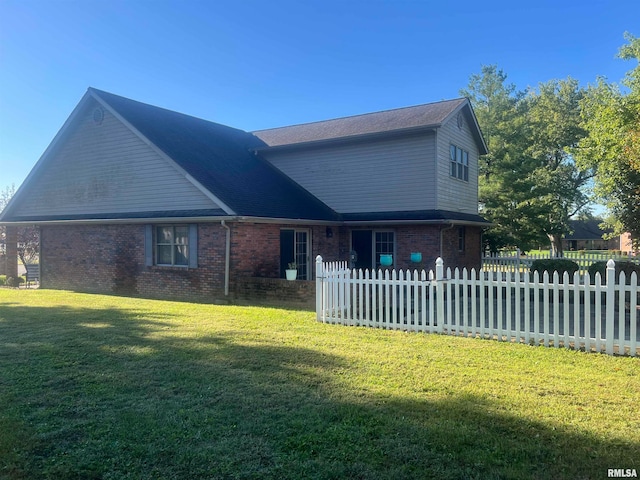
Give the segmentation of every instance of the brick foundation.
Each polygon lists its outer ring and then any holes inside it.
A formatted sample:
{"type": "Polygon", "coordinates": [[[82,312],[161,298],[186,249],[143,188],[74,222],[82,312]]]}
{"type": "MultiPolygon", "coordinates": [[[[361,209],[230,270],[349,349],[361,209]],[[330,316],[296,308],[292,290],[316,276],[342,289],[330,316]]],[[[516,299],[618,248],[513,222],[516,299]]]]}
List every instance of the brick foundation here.
{"type": "Polygon", "coordinates": [[[240,277],[235,283],[234,296],[234,300],[241,303],[245,302],[256,303],[256,302],[271,305],[278,305],[283,304],[290,305],[294,305],[311,310],[315,310],[315,280],[305,281],[288,281],[284,279],[274,278],[240,277]]]}

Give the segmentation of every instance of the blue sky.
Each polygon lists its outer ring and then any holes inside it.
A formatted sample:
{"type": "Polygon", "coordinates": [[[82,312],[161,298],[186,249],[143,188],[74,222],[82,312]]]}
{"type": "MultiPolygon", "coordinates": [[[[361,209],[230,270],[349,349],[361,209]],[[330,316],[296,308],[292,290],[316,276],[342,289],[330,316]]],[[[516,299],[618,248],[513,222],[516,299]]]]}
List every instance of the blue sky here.
{"type": "Polygon", "coordinates": [[[640,36],[640,3],[636,0],[501,1],[311,0],[184,0],[180,1],[148,0],[0,0],[0,188],[22,182],[89,86],[249,131],[406,106],[456,97],[483,64],[497,64],[520,90],[550,80],[571,76],[586,85],[601,75],[616,83],[635,65],[615,58],[625,31],[640,36]]]}

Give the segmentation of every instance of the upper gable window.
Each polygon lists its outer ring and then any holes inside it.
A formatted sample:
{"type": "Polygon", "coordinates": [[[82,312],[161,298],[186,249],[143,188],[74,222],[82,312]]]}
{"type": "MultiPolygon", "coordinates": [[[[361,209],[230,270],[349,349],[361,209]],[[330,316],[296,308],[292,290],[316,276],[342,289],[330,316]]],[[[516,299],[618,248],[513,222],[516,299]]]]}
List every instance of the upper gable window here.
{"type": "Polygon", "coordinates": [[[450,176],[466,181],[469,181],[469,155],[468,151],[462,149],[452,144],[450,146],[450,176]]]}

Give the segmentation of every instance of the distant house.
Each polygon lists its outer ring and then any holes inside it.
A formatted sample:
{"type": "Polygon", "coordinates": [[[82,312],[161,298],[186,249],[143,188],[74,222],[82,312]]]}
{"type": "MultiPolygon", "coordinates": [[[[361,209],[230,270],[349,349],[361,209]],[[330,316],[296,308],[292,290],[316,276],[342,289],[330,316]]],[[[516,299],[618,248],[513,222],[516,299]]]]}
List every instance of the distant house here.
{"type": "Polygon", "coordinates": [[[606,241],[602,236],[613,231],[600,229],[601,219],[588,219],[586,220],[575,220],[570,222],[571,233],[565,236],[563,240],[564,244],[563,246],[565,250],[573,251],[578,250],[620,250],[620,243],[617,237],[606,241]]]}
{"type": "Polygon", "coordinates": [[[320,253],[326,260],[352,260],[357,268],[379,268],[382,254],[392,254],[394,268],[432,267],[435,257],[443,256],[448,266],[479,267],[482,229],[489,224],[478,215],[478,156],[488,153],[469,101],[464,98],[405,108],[267,130],[248,132],[156,107],[91,88],[86,93],[0,217],[4,225],[38,224],[41,237],[41,283],[43,287],[170,298],[218,299],[234,293],[252,279],[284,278],[288,263],[296,263],[299,280],[314,279],[314,257],[320,253]],[[412,252],[422,252],[423,264],[410,263],[412,252]]]}
{"type": "Polygon", "coordinates": [[[639,253],[637,249],[634,249],[632,238],[631,234],[627,232],[620,235],[620,250],[625,254],[632,255],[636,255],[639,253]]]}

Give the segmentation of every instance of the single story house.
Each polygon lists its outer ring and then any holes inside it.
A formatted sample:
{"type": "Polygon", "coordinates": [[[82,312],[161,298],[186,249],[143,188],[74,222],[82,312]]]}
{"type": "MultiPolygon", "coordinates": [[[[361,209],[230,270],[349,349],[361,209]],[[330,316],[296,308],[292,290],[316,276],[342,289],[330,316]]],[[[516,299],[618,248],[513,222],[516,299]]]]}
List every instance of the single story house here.
{"type": "Polygon", "coordinates": [[[593,219],[574,220],[570,221],[570,225],[571,233],[566,235],[563,240],[563,248],[568,251],[585,250],[620,250],[620,242],[619,238],[613,238],[606,241],[602,236],[613,231],[600,229],[601,220],[597,218],[593,219]]]}
{"type": "Polygon", "coordinates": [[[469,100],[464,98],[299,125],[248,132],[89,88],[0,217],[0,222],[9,228],[26,223],[40,228],[41,286],[49,288],[170,298],[218,301],[266,281],[284,278],[288,263],[296,263],[299,280],[313,280],[316,255],[328,260],[350,260],[357,269],[380,268],[381,255],[392,255],[393,268],[433,268],[436,257],[442,256],[449,267],[479,267],[481,259],[481,232],[488,224],[478,213],[478,157],[488,152],[469,100]],[[421,263],[411,262],[411,253],[422,253],[421,263]]]}

